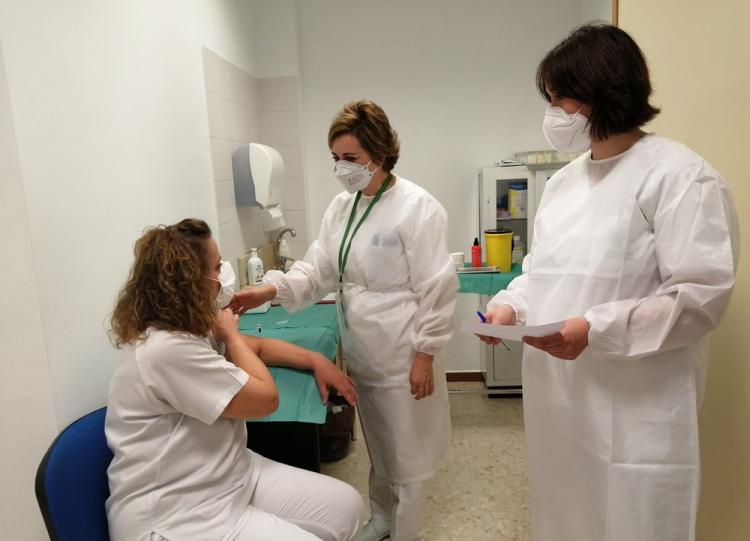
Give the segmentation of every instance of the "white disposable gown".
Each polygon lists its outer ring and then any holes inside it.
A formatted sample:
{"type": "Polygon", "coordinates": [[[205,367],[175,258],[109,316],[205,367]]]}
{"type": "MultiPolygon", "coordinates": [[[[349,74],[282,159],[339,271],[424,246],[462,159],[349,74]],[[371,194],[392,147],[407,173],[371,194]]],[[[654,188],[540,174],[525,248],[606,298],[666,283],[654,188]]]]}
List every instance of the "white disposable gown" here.
{"type": "MultiPolygon", "coordinates": [[[[394,177],[395,183],[374,207],[354,238],[343,278],[343,321],[339,321],[348,369],[357,384],[360,416],[373,467],[379,476],[393,484],[415,483],[431,477],[439,460],[449,452],[451,435],[446,381],[440,356],[436,356],[433,363],[435,390],[433,395],[418,401],[410,394],[410,370],[416,351],[436,355],[452,335],[452,318],[458,286],[456,274],[448,253],[445,238],[447,223],[445,210],[427,191],[405,179],[394,177]]],[[[279,301],[289,310],[299,310],[331,291],[338,290],[338,257],[341,240],[356,196],[342,192],[334,198],[324,216],[318,238],[310,247],[303,261],[299,261],[276,283],[279,301]]],[[[356,224],[373,198],[362,196],[358,206],[356,224]]]]}
{"type": "Polygon", "coordinates": [[[730,300],[738,256],[738,226],[731,193],[716,171],[700,157],[681,144],[649,134],[620,156],[593,162],[588,152],[558,172],[547,184],[535,222],[535,245],[525,261],[525,273],[491,301],[489,308],[508,303],[515,309],[519,323],[540,324],[583,315],[590,323],[589,345],[575,361],[564,361],[526,345],[523,360],[524,411],[532,511],[532,525],[534,541],[693,541],[699,491],[698,412],[705,384],[709,332],[716,327],[730,300]]]}

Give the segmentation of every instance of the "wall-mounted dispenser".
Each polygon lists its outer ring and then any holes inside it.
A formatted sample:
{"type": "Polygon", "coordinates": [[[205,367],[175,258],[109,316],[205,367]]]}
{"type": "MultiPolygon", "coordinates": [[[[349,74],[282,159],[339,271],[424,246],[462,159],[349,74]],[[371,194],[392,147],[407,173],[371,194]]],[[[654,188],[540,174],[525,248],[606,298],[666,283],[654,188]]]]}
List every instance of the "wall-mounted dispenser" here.
{"type": "Polygon", "coordinates": [[[270,208],[280,203],[280,181],[283,175],[283,161],[278,151],[268,146],[256,143],[251,143],[237,148],[232,155],[232,165],[234,181],[236,203],[238,207],[254,206],[264,208],[270,208]]]}

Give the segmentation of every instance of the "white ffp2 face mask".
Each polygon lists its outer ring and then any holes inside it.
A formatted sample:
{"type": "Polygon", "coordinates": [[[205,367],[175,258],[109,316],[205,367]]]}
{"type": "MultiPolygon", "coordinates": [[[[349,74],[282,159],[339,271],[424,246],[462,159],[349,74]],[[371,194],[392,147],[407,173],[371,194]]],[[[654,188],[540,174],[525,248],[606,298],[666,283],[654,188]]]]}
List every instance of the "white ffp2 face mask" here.
{"type": "Polygon", "coordinates": [[[338,160],[335,165],[334,169],[334,173],[345,189],[350,193],[355,193],[367,187],[370,183],[377,168],[373,171],[369,171],[369,166],[372,161],[368,162],[368,164],[362,165],[344,160],[338,160]]]}
{"type": "Polygon", "coordinates": [[[578,111],[572,114],[566,112],[560,107],[547,106],[543,123],[543,132],[548,142],[558,151],[568,153],[574,153],[588,149],[591,145],[589,119],[578,111]]]}
{"type": "Polygon", "coordinates": [[[233,296],[235,287],[236,275],[230,263],[222,260],[218,281],[220,285],[219,291],[217,295],[216,302],[217,305],[221,310],[229,304],[233,296]]]}

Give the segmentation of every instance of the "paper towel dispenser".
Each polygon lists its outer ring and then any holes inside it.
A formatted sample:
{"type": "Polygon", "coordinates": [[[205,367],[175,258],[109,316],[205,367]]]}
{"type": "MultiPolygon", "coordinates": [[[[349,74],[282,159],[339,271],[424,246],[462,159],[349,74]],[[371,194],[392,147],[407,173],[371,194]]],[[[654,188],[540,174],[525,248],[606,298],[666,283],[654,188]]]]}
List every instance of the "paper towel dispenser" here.
{"type": "Polygon", "coordinates": [[[232,155],[232,165],[234,181],[236,205],[240,207],[251,206],[265,208],[280,204],[280,181],[283,175],[283,161],[278,151],[268,146],[256,143],[250,143],[237,148],[232,155]]]}

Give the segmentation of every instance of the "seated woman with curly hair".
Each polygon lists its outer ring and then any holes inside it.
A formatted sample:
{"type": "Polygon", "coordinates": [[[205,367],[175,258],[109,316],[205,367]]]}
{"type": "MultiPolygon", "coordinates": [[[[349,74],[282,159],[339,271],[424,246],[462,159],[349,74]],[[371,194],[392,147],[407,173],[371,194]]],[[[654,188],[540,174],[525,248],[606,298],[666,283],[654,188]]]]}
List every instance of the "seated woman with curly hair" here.
{"type": "Polygon", "coordinates": [[[264,361],[314,371],[323,396],[330,384],[354,403],[357,396],[348,377],[322,356],[280,341],[247,337],[238,333],[238,318],[230,309],[219,310],[216,297],[222,292],[220,253],[206,222],[189,218],[174,225],[151,228],[135,243],[135,260],[127,283],[121,291],[111,320],[113,341],[122,351],[122,359],[111,380],[105,433],[114,457],[108,471],[111,494],[106,504],[112,541],[269,540],[317,540],[342,541],[352,539],[358,527],[362,508],[362,498],[352,487],[335,479],[271,461],[246,448],[245,419],[266,417],[278,407],[278,392],[264,361]]]}

